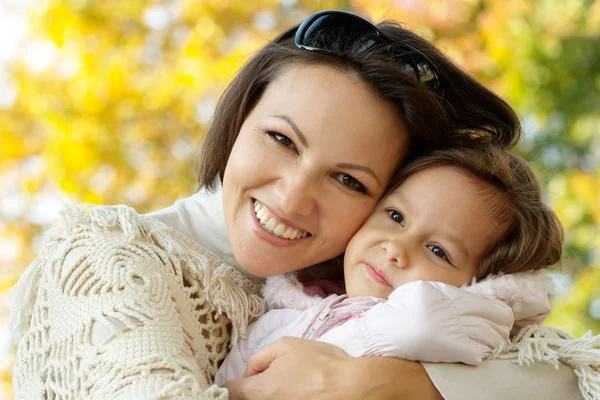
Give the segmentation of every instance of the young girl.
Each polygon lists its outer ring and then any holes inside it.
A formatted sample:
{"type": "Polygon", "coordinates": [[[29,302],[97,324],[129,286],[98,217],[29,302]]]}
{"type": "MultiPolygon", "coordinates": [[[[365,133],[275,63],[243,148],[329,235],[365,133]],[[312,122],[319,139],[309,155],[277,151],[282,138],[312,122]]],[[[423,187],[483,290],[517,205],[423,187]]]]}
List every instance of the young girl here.
{"type": "MultiPolygon", "coordinates": [[[[511,329],[541,323],[549,313],[548,293],[553,289],[548,277],[535,270],[557,263],[561,257],[563,234],[558,217],[542,202],[540,185],[524,160],[499,150],[455,149],[434,152],[413,162],[394,180],[396,184],[349,243],[344,257],[345,295],[335,294],[325,298],[307,295],[293,275],[268,279],[263,292],[270,310],[249,328],[248,336],[235,346],[217,373],[215,383],[219,385],[244,375],[248,358],[261,348],[284,336],[291,336],[322,341],[337,345],[353,356],[389,356],[420,361],[477,364],[497,346],[508,342],[511,329]]],[[[268,210],[259,204],[256,211],[262,222],[268,222],[268,210]]]]}

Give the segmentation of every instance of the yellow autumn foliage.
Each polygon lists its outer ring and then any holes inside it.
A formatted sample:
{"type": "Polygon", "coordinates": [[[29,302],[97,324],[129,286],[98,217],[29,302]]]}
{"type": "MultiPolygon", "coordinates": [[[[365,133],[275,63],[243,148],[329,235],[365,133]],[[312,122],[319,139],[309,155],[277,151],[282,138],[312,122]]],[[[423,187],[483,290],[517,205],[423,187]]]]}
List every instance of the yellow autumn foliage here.
{"type": "MultiPolygon", "coordinates": [[[[350,9],[376,19],[395,18],[434,42],[471,73],[505,97],[522,115],[526,133],[519,152],[526,155],[542,178],[548,199],[565,225],[567,257],[556,276],[561,284],[549,322],[577,336],[589,329],[600,334],[600,262],[598,257],[600,246],[600,111],[597,94],[600,88],[600,0],[534,0],[432,0],[410,1],[386,0],[163,0],[35,0],[23,18],[28,22],[27,37],[17,44],[8,63],[0,64],[0,93],[8,87],[17,92],[14,100],[0,107],[0,334],[6,329],[8,290],[39,249],[42,232],[47,229],[61,204],[86,202],[107,204],[126,203],[144,212],[157,209],[195,191],[195,158],[199,143],[220,94],[247,56],[279,32],[319,9],[335,8],[350,9]]],[[[0,348],[0,398],[10,398],[10,357],[0,348]]]]}

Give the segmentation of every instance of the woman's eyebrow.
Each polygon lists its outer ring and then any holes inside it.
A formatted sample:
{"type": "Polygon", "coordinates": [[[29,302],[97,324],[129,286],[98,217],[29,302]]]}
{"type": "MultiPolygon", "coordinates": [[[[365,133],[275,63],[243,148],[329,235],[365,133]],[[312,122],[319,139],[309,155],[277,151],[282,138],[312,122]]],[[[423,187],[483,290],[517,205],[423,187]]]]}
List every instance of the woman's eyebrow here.
{"type": "Polygon", "coordinates": [[[339,168],[342,168],[360,170],[365,172],[374,177],[376,181],[380,184],[381,183],[379,179],[375,173],[372,169],[368,167],[355,164],[347,163],[339,163],[335,165],[339,168]]]}
{"type": "Polygon", "coordinates": [[[272,117],[278,118],[283,120],[287,122],[291,127],[294,131],[300,140],[301,143],[307,148],[308,148],[308,143],[305,136],[304,135],[300,130],[293,120],[288,116],[286,115],[269,115],[272,117]]]}
{"type": "MultiPolygon", "coordinates": [[[[305,136],[300,130],[293,120],[287,115],[278,115],[270,115],[270,117],[281,119],[285,121],[289,124],[296,134],[303,145],[308,149],[308,143],[305,136]]],[[[380,184],[380,180],[372,169],[368,167],[350,163],[338,163],[336,167],[343,168],[359,170],[363,171],[374,177],[375,180],[380,184]]]]}

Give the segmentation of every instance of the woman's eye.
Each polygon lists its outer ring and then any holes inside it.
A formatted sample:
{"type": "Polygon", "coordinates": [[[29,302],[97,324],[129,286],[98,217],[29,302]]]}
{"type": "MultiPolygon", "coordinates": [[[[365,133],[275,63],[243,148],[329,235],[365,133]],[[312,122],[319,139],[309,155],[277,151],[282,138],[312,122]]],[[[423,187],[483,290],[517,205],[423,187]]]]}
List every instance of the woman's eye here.
{"type": "Polygon", "coordinates": [[[342,173],[336,176],[336,179],[342,183],[345,186],[351,189],[352,190],[362,193],[367,193],[367,190],[365,186],[360,182],[356,179],[350,175],[342,173]]]}
{"type": "Polygon", "coordinates": [[[274,139],[274,140],[291,149],[296,150],[296,147],[293,141],[288,137],[284,135],[277,132],[267,130],[266,133],[274,139]]]}
{"type": "Polygon", "coordinates": [[[445,261],[449,262],[449,259],[444,249],[437,245],[427,245],[428,249],[436,256],[444,260],[445,261]]]}
{"type": "Polygon", "coordinates": [[[396,210],[392,209],[388,209],[387,211],[389,216],[394,222],[398,223],[402,226],[404,227],[406,225],[405,220],[403,214],[396,210]]]}

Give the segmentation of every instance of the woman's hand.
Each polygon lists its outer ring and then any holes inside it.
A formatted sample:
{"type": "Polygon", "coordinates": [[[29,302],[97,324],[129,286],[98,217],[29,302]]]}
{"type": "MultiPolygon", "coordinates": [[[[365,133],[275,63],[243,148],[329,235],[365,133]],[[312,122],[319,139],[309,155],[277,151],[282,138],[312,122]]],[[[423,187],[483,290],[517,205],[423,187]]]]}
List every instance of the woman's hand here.
{"type": "Polygon", "coordinates": [[[392,358],[378,357],[353,358],[337,347],[325,343],[293,338],[283,338],[250,357],[244,378],[228,382],[225,386],[230,390],[230,400],[273,400],[277,399],[294,400],[318,399],[327,400],[342,399],[346,400],[359,399],[375,399],[379,400],[392,399],[414,400],[442,399],[430,380],[423,367],[419,363],[392,358]]]}

